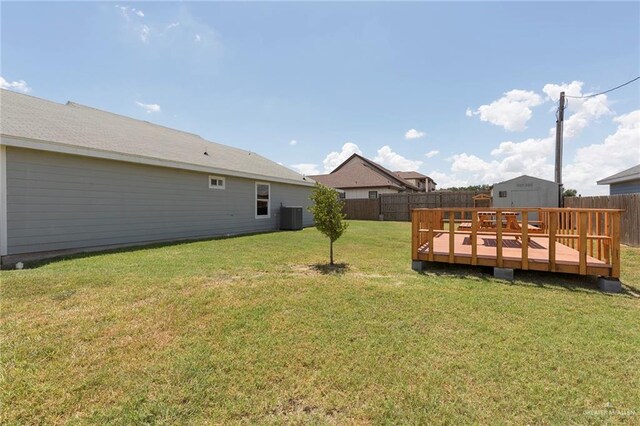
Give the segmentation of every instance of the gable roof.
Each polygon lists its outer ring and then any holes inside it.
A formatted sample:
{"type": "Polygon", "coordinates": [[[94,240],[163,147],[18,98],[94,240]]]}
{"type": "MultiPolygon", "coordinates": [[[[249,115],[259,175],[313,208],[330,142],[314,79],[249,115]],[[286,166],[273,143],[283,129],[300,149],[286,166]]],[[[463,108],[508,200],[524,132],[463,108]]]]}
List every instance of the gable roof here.
{"type": "Polygon", "coordinates": [[[327,186],[343,189],[352,188],[381,187],[389,187],[399,189],[407,189],[419,191],[418,187],[399,177],[392,172],[378,164],[358,154],[354,154],[328,174],[309,176],[310,178],[327,186]]]}
{"type": "Polygon", "coordinates": [[[255,153],[208,141],[195,134],[185,132],[70,102],[66,105],[6,90],[0,90],[0,133],[4,145],[30,148],[169,167],[302,185],[313,185],[311,181],[291,170],[255,153]]]}
{"type": "Polygon", "coordinates": [[[597,182],[598,185],[604,185],[618,183],[626,182],[632,180],[640,179],[640,164],[605,178],[598,181],[597,182]]]}
{"type": "Polygon", "coordinates": [[[559,185],[558,183],[544,179],[539,178],[527,175],[522,175],[517,177],[494,184],[494,186],[497,185],[508,183],[524,179],[524,178],[533,179],[542,182],[542,183],[559,185]]]}

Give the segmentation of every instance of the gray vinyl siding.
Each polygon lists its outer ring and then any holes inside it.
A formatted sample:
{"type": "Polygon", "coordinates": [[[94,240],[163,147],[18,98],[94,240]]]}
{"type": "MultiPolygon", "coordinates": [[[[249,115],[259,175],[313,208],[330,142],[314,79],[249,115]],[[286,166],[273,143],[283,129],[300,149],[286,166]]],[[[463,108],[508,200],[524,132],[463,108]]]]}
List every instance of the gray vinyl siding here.
{"type": "Polygon", "coordinates": [[[17,254],[182,239],[261,232],[279,229],[279,204],[305,207],[303,222],[305,226],[313,225],[313,218],[307,210],[311,188],[301,186],[270,182],[271,217],[267,219],[255,219],[255,180],[225,176],[225,190],[210,189],[208,185],[209,174],[182,170],[18,148],[7,147],[7,217],[8,255],[17,254]]]}
{"type": "Polygon", "coordinates": [[[619,183],[610,184],[610,195],[626,194],[631,193],[640,193],[640,178],[635,180],[619,183]]]}

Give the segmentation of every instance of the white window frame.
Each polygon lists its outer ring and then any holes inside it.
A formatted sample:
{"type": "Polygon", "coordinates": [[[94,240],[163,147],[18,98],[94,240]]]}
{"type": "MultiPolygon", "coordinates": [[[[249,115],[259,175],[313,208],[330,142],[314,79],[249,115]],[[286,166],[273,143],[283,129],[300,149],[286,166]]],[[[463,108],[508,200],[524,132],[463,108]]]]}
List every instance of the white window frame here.
{"type": "Polygon", "coordinates": [[[255,218],[258,219],[269,219],[271,216],[271,192],[270,183],[266,182],[255,182],[255,193],[253,206],[255,218]],[[258,215],[257,211],[258,195],[258,185],[266,185],[268,188],[267,212],[267,215],[258,215]]]}
{"type": "Polygon", "coordinates": [[[217,189],[224,190],[226,185],[226,180],[224,177],[211,175],[208,177],[209,181],[209,189],[217,189]],[[221,186],[217,185],[212,185],[212,179],[221,180],[222,180],[222,184],[221,186]]]}

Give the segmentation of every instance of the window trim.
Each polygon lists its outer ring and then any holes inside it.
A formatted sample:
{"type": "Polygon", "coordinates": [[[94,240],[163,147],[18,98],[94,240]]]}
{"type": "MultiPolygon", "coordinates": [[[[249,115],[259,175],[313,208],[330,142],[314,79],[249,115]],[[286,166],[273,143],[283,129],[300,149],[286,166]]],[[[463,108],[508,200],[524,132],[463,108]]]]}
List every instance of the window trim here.
{"type": "Polygon", "coordinates": [[[498,191],[498,198],[507,198],[508,196],[507,192],[509,191],[498,191]]]}
{"type": "Polygon", "coordinates": [[[262,182],[256,181],[255,184],[255,189],[254,202],[253,204],[255,219],[267,219],[271,218],[271,192],[270,183],[266,182],[262,182]],[[268,188],[267,211],[267,215],[258,215],[257,211],[258,195],[258,185],[266,185],[268,188]]]}
{"type": "Polygon", "coordinates": [[[226,186],[226,179],[223,177],[219,176],[209,175],[208,177],[209,189],[215,189],[224,190],[226,186]],[[222,185],[220,186],[216,185],[212,185],[212,179],[220,180],[222,181],[222,185]]]}
{"type": "Polygon", "coordinates": [[[374,190],[370,190],[372,191],[368,191],[368,198],[371,199],[376,199],[380,196],[379,195],[378,191],[374,190]],[[375,197],[372,197],[372,193],[375,193],[375,197]]]}
{"type": "Polygon", "coordinates": [[[343,192],[339,192],[339,199],[346,199],[346,192],[342,191],[343,192]]]}

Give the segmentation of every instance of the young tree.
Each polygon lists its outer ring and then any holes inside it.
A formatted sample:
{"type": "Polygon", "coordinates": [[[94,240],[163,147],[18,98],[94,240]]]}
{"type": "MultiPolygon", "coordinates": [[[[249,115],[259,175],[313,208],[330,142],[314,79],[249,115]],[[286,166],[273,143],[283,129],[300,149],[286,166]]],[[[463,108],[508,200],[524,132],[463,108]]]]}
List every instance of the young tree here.
{"type": "Polygon", "coordinates": [[[577,194],[577,190],[575,189],[565,189],[563,195],[565,197],[575,197],[577,194]]]}
{"type": "Polygon", "coordinates": [[[318,183],[317,183],[310,197],[314,204],[308,208],[314,216],[316,228],[330,239],[330,265],[334,265],[333,250],[333,244],[345,231],[348,225],[344,220],[345,216],[342,212],[344,203],[340,200],[338,191],[318,183]]]}

